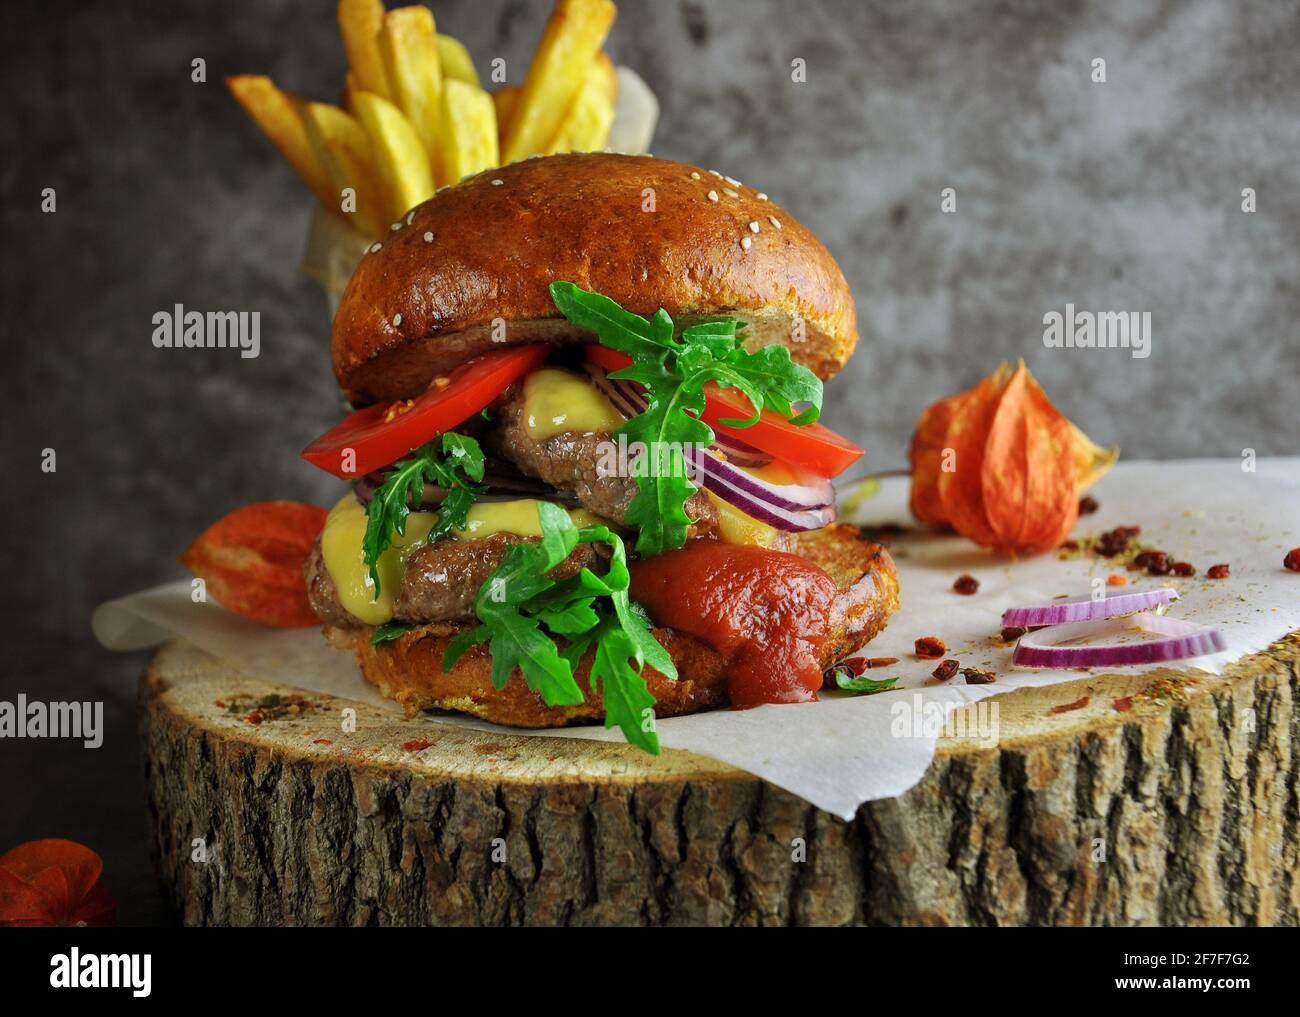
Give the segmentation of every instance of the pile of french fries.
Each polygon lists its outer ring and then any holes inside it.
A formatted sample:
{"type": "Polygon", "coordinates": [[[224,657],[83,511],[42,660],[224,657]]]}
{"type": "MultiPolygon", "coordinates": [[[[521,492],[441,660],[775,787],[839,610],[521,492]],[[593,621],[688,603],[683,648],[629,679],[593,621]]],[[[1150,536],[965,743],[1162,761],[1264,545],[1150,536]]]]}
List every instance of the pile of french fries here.
{"type": "Polygon", "coordinates": [[[613,0],[557,0],[522,85],[505,85],[490,93],[483,89],[465,45],[437,31],[432,13],[422,5],[385,10],[382,0],[338,0],[338,17],[349,68],[341,106],[305,100],[281,90],[265,75],[241,75],[225,79],[230,91],[330,212],[336,212],[367,238],[380,238],[413,207],[429,198],[438,188],[490,168],[537,154],[600,150],[607,146],[617,94],[616,68],[602,48],[617,12],[613,0]]]}

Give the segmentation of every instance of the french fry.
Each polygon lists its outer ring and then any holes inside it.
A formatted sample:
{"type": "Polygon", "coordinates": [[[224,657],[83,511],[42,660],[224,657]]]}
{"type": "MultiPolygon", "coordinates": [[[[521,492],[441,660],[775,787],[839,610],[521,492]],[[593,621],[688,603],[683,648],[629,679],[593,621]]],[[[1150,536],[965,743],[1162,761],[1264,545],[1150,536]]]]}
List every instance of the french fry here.
{"type": "Polygon", "coordinates": [[[613,121],[618,86],[616,69],[607,54],[602,52],[597,54],[579,91],[570,106],[554,138],[545,150],[545,154],[596,151],[606,148],[613,121]]]}
{"type": "Polygon", "coordinates": [[[355,95],[361,87],[354,73],[350,70],[346,72],[342,103],[345,110],[355,117],[356,113],[355,95]]]}
{"type": "Polygon", "coordinates": [[[616,15],[613,0],[557,0],[525,79],[523,91],[513,115],[502,157],[507,163],[544,150],[555,136],[566,113],[583,84],[593,60],[601,48],[616,15]]]}
{"type": "Polygon", "coordinates": [[[294,99],[278,89],[268,76],[257,75],[239,75],[225,78],[227,86],[236,99],[320,200],[326,207],[336,208],[337,195],[332,186],[327,170],[317,157],[308,138],[294,99]]]}
{"type": "Polygon", "coordinates": [[[327,169],[335,196],[334,208],[347,215],[342,206],[344,188],[351,188],[355,196],[355,224],[359,231],[372,238],[383,236],[390,202],[374,164],[371,142],[362,125],[353,117],[338,107],[323,103],[305,102],[301,111],[308,138],[318,158],[327,169]]]}
{"type": "Polygon", "coordinates": [[[444,183],[455,184],[465,177],[499,164],[499,146],[495,107],[492,97],[480,88],[454,78],[446,78],[444,82],[439,143],[439,161],[446,174],[444,183]]]}
{"type": "Polygon", "coordinates": [[[460,41],[448,35],[438,34],[436,40],[442,72],[445,78],[457,79],[476,86],[481,84],[468,50],[460,41]]]}
{"type": "Polygon", "coordinates": [[[523,88],[516,85],[506,85],[491,94],[495,107],[499,136],[503,140],[508,129],[512,114],[523,88]]]}
{"type": "Polygon", "coordinates": [[[358,116],[372,144],[377,166],[390,195],[390,211],[393,222],[400,219],[406,211],[430,197],[435,190],[429,158],[415,130],[398,107],[375,94],[362,90],[355,94],[358,116]]]}
{"type": "Polygon", "coordinates": [[[383,25],[384,11],[382,0],[338,0],[337,14],[347,61],[361,89],[387,99],[392,98],[377,37],[383,25]]]}
{"type": "Polygon", "coordinates": [[[438,133],[442,85],[442,75],[435,36],[435,21],[429,9],[421,6],[410,6],[387,11],[379,37],[379,44],[389,82],[397,102],[415,129],[431,159],[435,159],[435,143],[438,133]]]}

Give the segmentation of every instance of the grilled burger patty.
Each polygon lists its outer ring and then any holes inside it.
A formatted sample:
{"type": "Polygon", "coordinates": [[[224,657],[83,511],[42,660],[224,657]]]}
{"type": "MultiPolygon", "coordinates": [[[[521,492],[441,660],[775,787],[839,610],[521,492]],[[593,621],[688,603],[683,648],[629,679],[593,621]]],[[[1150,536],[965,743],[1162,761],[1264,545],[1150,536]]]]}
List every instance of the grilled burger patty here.
{"type": "MultiPolygon", "coordinates": [[[[487,438],[501,455],[512,462],[525,474],[539,478],[551,486],[572,493],[583,507],[602,517],[622,523],[628,506],[638,490],[633,477],[599,476],[597,467],[602,447],[613,440],[607,432],[565,432],[539,442],[529,437],[524,422],[524,398],[521,386],[514,386],[493,409],[493,418],[499,425],[487,438]]],[[[696,522],[689,531],[691,537],[713,534],[717,528],[718,516],[715,505],[700,491],[686,502],[685,510],[696,522]]]]}
{"type": "MultiPolygon", "coordinates": [[[[416,548],[406,559],[406,569],[394,603],[394,620],[415,624],[473,621],[475,597],[480,587],[501,564],[511,544],[523,542],[537,542],[538,538],[498,533],[485,538],[470,540],[448,539],[416,548]]],[[[365,624],[349,613],[340,602],[335,584],[326,567],[318,538],[304,565],[310,603],[322,620],[337,627],[359,627],[365,624]]],[[[604,571],[603,545],[581,544],[548,575],[557,580],[570,577],[585,567],[599,573],[604,571]]]]}

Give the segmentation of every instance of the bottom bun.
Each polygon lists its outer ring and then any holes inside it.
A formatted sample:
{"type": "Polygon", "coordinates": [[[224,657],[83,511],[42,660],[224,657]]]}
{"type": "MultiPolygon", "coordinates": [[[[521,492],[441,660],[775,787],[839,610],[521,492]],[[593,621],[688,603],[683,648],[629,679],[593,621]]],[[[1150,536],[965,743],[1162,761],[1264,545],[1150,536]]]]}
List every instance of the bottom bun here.
{"type": "MultiPolygon", "coordinates": [[[[526,684],[517,670],[503,689],[497,690],[491,682],[491,661],[486,646],[471,647],[449,671],[442,670],[442,658],[451,639],[468,626],[441,624],[419,626],[397,639],[373,647],[369,641],[373,628],[347,629],[327,626],[326,635],[335,647],[354,653],[366,679],[407,710],[408,717],[425,708],[466,713],[502,725],[537,728],[604,721],[599,692],[591,694],[588,679],[591,655],[584,659],[575,677],[588,698],[582,705],[549,707],[526,684]]],[[[898,604],[898,575],[887,549],[862,539],[854,526],[841,525],[799,535],[797,553],[830,574],[839,591],[832,607],[820,655],[823,668],[861,647],[882,630],[898,604]]],[[[727,659],[702,641],[671,629],[656,628],[653,633],[670,654],[679,673],[675,682],[647,666],[644,673],[659,718],[699,712],[729,705],[727,659]]]]}

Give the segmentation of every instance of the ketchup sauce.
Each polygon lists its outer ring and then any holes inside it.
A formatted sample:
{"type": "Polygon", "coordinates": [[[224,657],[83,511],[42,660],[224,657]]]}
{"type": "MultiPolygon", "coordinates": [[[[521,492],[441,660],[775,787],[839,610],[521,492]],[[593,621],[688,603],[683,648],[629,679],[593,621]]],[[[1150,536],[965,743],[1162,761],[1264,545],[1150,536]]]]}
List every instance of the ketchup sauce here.
{"type": "Polygon", "coordinates": [[[797,555],[750,546],[733,545],[713,540],[693,540],[681,549],[631,563],[630,596],[644,605],[658,624],[686,633],[708,644],[727,660],[729,697],[735,706],[811,701],[822,684],[820,653],[837,588],[827,573],[797,555]]]}

